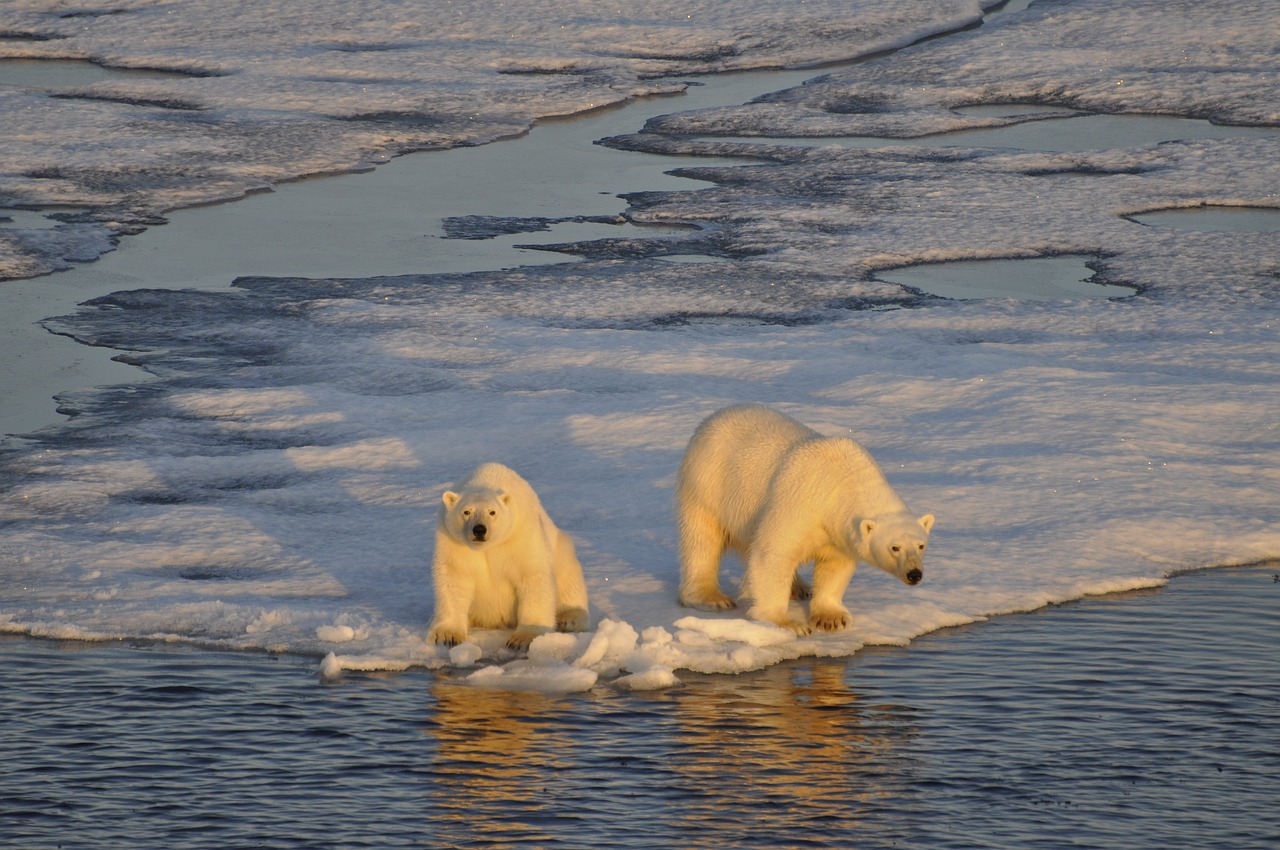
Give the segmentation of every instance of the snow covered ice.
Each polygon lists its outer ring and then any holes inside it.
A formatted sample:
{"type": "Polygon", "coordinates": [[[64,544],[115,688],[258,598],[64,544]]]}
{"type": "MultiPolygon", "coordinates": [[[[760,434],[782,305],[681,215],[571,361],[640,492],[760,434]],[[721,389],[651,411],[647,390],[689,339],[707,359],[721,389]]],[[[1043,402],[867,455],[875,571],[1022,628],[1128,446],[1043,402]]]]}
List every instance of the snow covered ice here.
{"type": "Polygon", "coordinates": [[[0,278],[42,273],[110,250],[112,238],[154,224],[169,209],[242,196],[299,176],[357,170],[407,151],[480,143],[526,131],[536,118],[584,112],[641,95],[680,91],[678,76],[736,69],[811,65],[893,47],[980,19],[975,0],[861,0],[854,15],[842,0],[810,0],[801,11],[785,0],[660,0],[632,6],[564,0],[534,0],[497,6],[478,0],[440,0],[411,4],[312,0],[303,14],[286,1],[189,0],[176,4],[145,0],[81,4],[70,12],[40,0],[11,0],[0,13],[0,58],[83,59],[110,67],[172,72],[169,77],[131,75],[54,88],[8,87],[0,67],[0,203],[74,208],[57,229],[0,231],[0,278]]]}
{"type": "MultiPolygon", "coordinates": [[[[79,417],[12,445],[0,459],[0,630],[83,639],[141,637],[314,654],[326,679],[344,670],[450,666],[475,684],[556,691],[672,685],[682,669],[731,674],[807,655],[848,656],[869,643],[903,643],[932,630],[1100,593],[1157,585],[1181,570],[1280,557],[1280,365],[1275,231],[1204,232],[1140,224],[1130,217],[1152,210],[1210,205],[1280,208],[1280,136],[1255,129],[1280,124],[1273,3],[1049,2],[865,63],[816,72],[817,81],[745,104],[659,118],[609,146],[696,155],[743,154],[746,137],[920,134],[1049,118],[1032,110],[1011,118],[956,111],[973,104],[1035,104],[1070,111],[1159,112],[1253,126],[1251,134],[1065,152],[983,147],[754,145],[750,164],[688,168],[689,190],[628,194],[630,220],[699,225],[699,230],[563,245],[566,263],[497,271],[328,279],[243,277],[232,291],[162,289],[116,293],[47,323],[52,331],[120,351],[159,380],[62,395],[79,417]],[[850,434],[869,449],[912,508],[937,514],[924,585],[911,589],[867,566],[854,577],[845,600],[855,618],[850,631],[799,638],[762,624],[679,609],[671,492],[679,457],[696,424],[718,406],[763,401],[828,434],[850,434]],[[429,645],[431,538],[440,491],[469,469],[491,459],[516,468],[578,544],[591,595],[592,632],[542,637],[520,658],[490,631],[455,649],[429,645]],[[1049,301],[940,299],[877,279],[878,272],[915,263],[1086,255],[1099,280],[1135,293],[1128,298],[1049,301]],[[669,254],[703,255],[721,262],[672,265],[669,254]]],[[[235,196],[303,173],[352,169],[412,148],[479,142],[524,130],[533,119],[677,87],[678,75],[750,66],[807,65],[869,53],[978,20],[973,2],[759,3],[648,4],[649,20],[591,12],[587,4],[546,3],[429,25],[322,3],[294,28],[286,4],[178,4],[189,25],[235,36],[196,43],[161,25],[152,3],[117,4],[119,15],[54,20],[39,3],[11,3],[4,32],[58,30],[59,39],[0,39],[5,55],[75,58],[188,72],[184,78],[94,83],[71,100],[4,86],[0,181],[4,204],[71,204],[95,210],[41,241],[37,230],[0,229],[6,270],[45,271],[183,204],[235,196]],[[57,176],[28,166],[37,153],[67,164],[57,176]],[[141,103],[182,97],[198,110],[141,103]]]]}

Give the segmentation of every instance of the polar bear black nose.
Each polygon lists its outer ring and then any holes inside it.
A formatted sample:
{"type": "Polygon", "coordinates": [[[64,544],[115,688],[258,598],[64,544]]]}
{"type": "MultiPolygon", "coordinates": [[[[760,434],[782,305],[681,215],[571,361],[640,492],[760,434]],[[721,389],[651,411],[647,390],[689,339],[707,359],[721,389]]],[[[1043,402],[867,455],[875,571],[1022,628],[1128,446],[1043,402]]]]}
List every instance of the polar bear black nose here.
{"type": "Polygon", "coordinates": [[[916,585],[923,579],[923,572],[919,569],[911,569],[906,576],[906,582],[911,585],[916,585]]]}
{"type": "Polygon", "coordinates": [[[477,524],[473,526],[472,532],[474,539],[478,541],[482,541],[485,539],[487,532],[486,526],[482,524],[477,524]]]}

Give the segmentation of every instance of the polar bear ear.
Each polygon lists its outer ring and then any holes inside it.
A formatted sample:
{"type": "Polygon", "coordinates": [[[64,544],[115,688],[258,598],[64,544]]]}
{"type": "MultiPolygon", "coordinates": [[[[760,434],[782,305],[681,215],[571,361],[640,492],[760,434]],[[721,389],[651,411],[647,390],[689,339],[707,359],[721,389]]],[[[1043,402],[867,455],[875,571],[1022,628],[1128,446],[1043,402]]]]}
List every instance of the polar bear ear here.
{"type": "Polygon", "coordinates": [[[864,519],[859,523],[859,528],[861,535],[864,539],[869,538],[877,525],[876,520],[864,519]]]}
{"type": "Polygon", "coordinates": [[[511,494],[504,491],[499,494],[499,499],[502,505],[510,507],[511,502],[512,498],[511,494]]]}
{"type": "Polygon", "coordinates": [[[919,520],[920,525],[928,532],[930,532],[934,524],[935,518],[933,514],[927,514],[920,517],[919,520]]]}
{"type": "Polygon", "coordinates": [[[445,491],[442,496],[442,502],[447,509],[451,509],[456,505],[460,498],[458,493],[451,491],[445,491]]]}

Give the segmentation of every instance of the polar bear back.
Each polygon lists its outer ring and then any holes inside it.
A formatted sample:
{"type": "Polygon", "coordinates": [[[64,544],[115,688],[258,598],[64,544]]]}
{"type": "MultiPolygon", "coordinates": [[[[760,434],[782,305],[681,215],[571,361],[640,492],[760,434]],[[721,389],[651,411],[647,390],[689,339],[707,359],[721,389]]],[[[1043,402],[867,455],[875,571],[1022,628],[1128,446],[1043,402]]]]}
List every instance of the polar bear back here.
{"type": "Polygon", "coordinates": [[[872,515],[905,510],[905,505],[889,485],[876,461],[857,443],[849,438],[827,437],[789,417],[761,405],[739,405],[723,409],[707,418],[694,433],[681,465],[677,486],[677,505],[700,505],[715,515],[727,532],[729,545],[741,551],[747,547],[764,505],[772,498],[780,497],[789,504],[810,506],[814,511],[872,515]]]}
{"type": "Polygon", "coordinates": [[[761,406],[743,405],[723,409],[702,422],[690,440],[678,473],[676,497],[679,516],[685,516],[686,506],[699,505],[714,513],[727,530],[730,546],[740,550],[745,549],[751,526],[765,499],[767,486],[782,457],[797,442],[819,436],[812,429],[761,406]]]}
{"type": "Polygon", "coordinates": [[[846,437],[824,437],[816,434],[812,438],[795,443],[786,451],[773,475],[770,490],[770,499],[796,505],[809,505],[813,510],[829,509],[824,515],[842,522],[906,511],[906,505],[888,482],[881,468],[868,451],[855,441],[846,437]]]}

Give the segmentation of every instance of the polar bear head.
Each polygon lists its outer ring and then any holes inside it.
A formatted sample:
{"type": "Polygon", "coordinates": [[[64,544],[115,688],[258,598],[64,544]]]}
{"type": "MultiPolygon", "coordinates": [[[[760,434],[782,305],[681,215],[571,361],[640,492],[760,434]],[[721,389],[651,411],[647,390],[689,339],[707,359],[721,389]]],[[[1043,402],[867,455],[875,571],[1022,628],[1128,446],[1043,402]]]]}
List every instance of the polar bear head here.
{"type": "Polygon", "coordinates": [[[903,513],[861,520],[858,529],[861,547],[870,563],[897,577],[908,585],[917,585],[923,580],[923,558],[927,547],[929,534],[934,523],[934,516],[929,513],[918,518],[903,513]]]}
{"type": "Polygon", "coordinates": [[[474,489],[461,492],[446,491],[442,497],[444,507],[443,524],[450,534],[460,541],[477,548],[502,542],[510,535],[515,522],[511,495],[503,491],[488,489],[474,489]]]}

